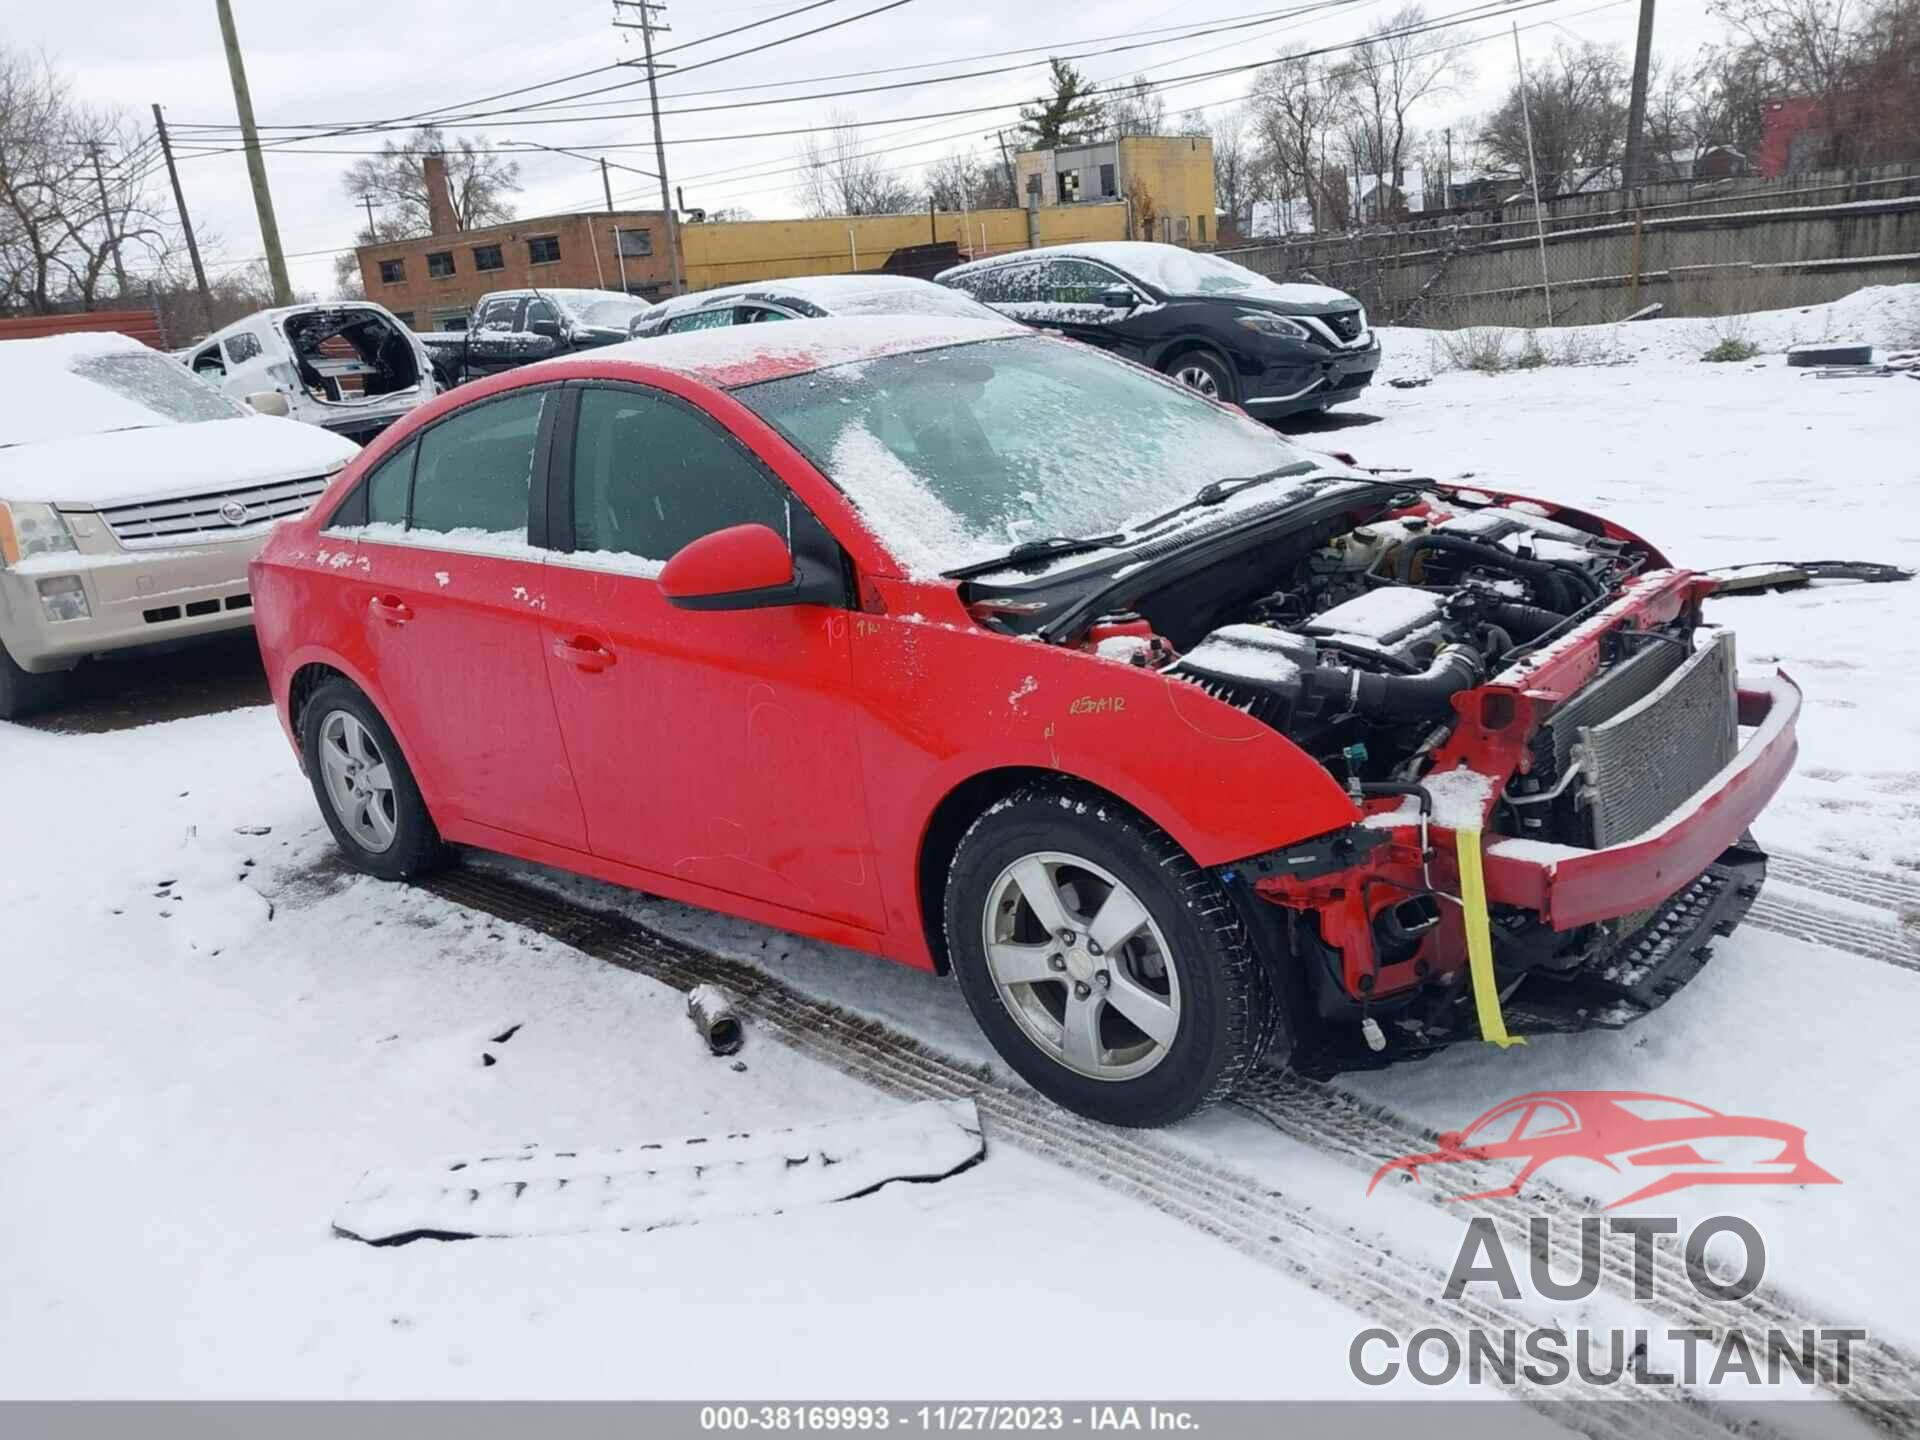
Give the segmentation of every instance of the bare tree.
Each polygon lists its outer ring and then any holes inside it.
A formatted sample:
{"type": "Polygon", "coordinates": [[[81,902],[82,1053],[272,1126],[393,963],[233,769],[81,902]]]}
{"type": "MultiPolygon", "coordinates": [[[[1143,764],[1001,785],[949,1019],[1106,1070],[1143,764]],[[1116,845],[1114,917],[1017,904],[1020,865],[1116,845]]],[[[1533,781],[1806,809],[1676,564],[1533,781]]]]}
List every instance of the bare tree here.
{"type": "Polygon", "coordinates": [[[1250,101],[1255,156],[1253,164],[1257,197],[1281,207],[1284,228],[1290,228],[1293,206],[1305,202],[1312,227],[1320,231],[1344,229],[1348,222],[1348,188],[1339,171],[1337,153],[1331,170],[1328,151],[1338,124],[1348,107],[1345,71],[1331,69],[1307,57],[1287,57],[1258,72],[1250,101]]]}
{"type": "Polygon", "coordinates": [[[1140,74],[1116,90],[1105,103],[1109,131],[1114,138],[1167,134],[1167,111],[1165,99],[1145,74],[1140,74]]]}
{"type": "Polygon", "coordinates": [[[125,271],[130,287],[164,276],[176,252],[179,231],[150,164],[152,145],[129,115],[115,108],[81,105],[72,98],[65,81],[45,59],[0,49],[0,309],[45,313],[64,307],[93,308],[121,292],[120,274],[125,271]]]}
{"type": "MultiPolygon", "coordinates": [[[[1527,102],[1530,107],[1533,143],[1542,195],[1574,194],[1598,181],[1616,177],[1624,152],[1628,80],[1627,68],[1616,50],[1591,43],[1576,47],[1561,41],[1546,64],[1537,63],[1528,70],[1527,102]]],[[[1478,138],[1490,164],[1523,175],[1530,173],[1526,120],[1517,83],[1483,124],[1478,138]]]]}
{"type": "MultiPolygon", "coordinates": [[[[1249,140],[1249,112],[1243,107],[1235,107],[1214,119],[1210,126],[1198,131],[1188,128],[1186,133],[1209,134],[1212,144],[1216,206],[1222,217],[1221,232],[1223,240],[1229,232],[1244,237],[1253,227],[1252,211],[1256,196],[1254,172],[1254,149],[1249,140]]],[[[1189,112],[1188,127],[1198,120],[1198,112],[1189,112]]]]}
{"type": "Polygon", "coordinates": [[[903,213],[919,208],[921,195],[900,174],[863,149],[859,129],[847,112],[834,111],[828,128],[808,135],[797,155],[803,170],[795,198],[808,216],[815,217],[903,213]]]}
{"type": "Polygon", "coordinates": [[[1350,155],[1359,172],[1373,179],[1380,218],[1387,218],[1385,201],[1391,195],[1404,191],[1406,167],[1415,137],[1409,115],[1423,103],[1451,91],[1468,72],[1464,49],[1434,49],[1424,36],[1404,33],[1426,22],[1426,11],[1417,4],[1408,4],[1392,14],[1379,34],[1353,47],[1338,68],[1348,108],[1344,130],[1350,155]]]}
{"type": "Polygon", "coordinates": [[[483,137],[463,137],[450,143],[437,127],[423,125],[400,142],[386,141],[379,155],[356,161],[342,176],[342,190],[356,202],[371,198],[378,224],[392,228],[403,238],[430,233],[429,188],[425,169],[428,156],[439,153],[446,161],[450,199],[455,220],[460,229],[478,228],[514,218],[513,196],[520,192],[519,162],[501,153],[483,137]]]}

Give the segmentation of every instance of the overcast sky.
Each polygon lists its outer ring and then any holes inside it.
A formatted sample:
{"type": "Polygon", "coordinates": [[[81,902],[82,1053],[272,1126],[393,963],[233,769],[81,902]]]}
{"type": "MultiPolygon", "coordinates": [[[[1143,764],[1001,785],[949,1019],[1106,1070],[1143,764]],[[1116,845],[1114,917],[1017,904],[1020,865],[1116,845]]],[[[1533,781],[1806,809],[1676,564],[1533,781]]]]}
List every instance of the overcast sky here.
{"type": "MultiPolygon", "coordinates": [[[[742,205],[764,219],[793,213],[795,138],[709,139],[818,125],[839,105],[869,124],[862,138],[908,169],[984,138],[1041,88],[1045,51],[972,59],[986,53],[1040,45],[1067,54],[1149,41],[1153,48],[1087,57],[1078,64],[1093,80],[1160,79],[1268,59],[1286,49],[1336,45],[1379,25],[1402,0],[1347,0],[1301,16],[1276,13],[1302,0],[912,0],[899,8],[790,44],[662,81],[662,107],[729,106],[667,119],[668,169],[692,206],[742,205]],[[738,103],[1013,64],[1026,67],[1006,75],[858,96],[731,108],[738,103]],[[1191,30],[1266,16],[1256,27],[1194,39],[1191,30]],[[1007,109],[936,119],[902,119],[996,103],[1007,109]],[[904,72],[829,82],[820,77],[905,66],[904,72]]],[[[637,55],[639,42],[613,30],[610,0],[394,0],[334,7],[233,0],[257,117],[268,139],[272,125],[393,119],[474,100],[637,55]]],[[[92,0],[87,5],[0,0],[0,33],[9,45],[43,49],[86,99],[123,105],[147,118],[158,100],[184,146],[195,123],[233,124],[235,113],[212,0],[92,0]]],[[[339,181],[353,156],[302,152],[376,148],[380,137],[350,136],[270,151],[267,170],[296,289],[330,292],[333,253],[350,245],[359,213],[339,181]]],[[[242,156],[225,154],[183,160],[180,173],[212,267],[245,264],[261,252],[242,156]]],[[[643,84],[611,95],[604,111],[549,111],[569,123],[516,126],[498,119],[462,132],[576,148],[652,172],[643,84]]],[[[1427,125],[1469,122],[1512,80],[1514,60],[1506,23],[1492,18],[1453,28],[1423,43],[1460,44],[1474,75],[1426,113],[1427,125]]],[[[1554,0],[1516,15],[1529,58],[1565,36],[1632,47],[1636,0],[1554,0]]],[[[600,173],[592,162],[530,150],[522,164],[524,215],[601,207],[600,173]]],[[[675,46],[796,8],[806,0],[673,1],[666,16],[675,46]]],[[[885,0],[835,0],[806,14],[675,55],[684,66],[881,5],[885,0]]],[[[1661,0],[1656,49],[1686,55],[1719,32],[1702,0],[1661,0]]],[[[1248,75],[1175,85],[1164,93],[1172,115],[1198,105],[1217,116],[1245,94],[1248,75]]],[[[617,70],[486,107],[547,100],[636,78],[617,70]]],[[[655,182],[615,170],[616,201],[641,207],[657,203],[655,182]]],[[[1433,18],[1468,9],[1473,0],[1427,0],[1433,18]]]]}

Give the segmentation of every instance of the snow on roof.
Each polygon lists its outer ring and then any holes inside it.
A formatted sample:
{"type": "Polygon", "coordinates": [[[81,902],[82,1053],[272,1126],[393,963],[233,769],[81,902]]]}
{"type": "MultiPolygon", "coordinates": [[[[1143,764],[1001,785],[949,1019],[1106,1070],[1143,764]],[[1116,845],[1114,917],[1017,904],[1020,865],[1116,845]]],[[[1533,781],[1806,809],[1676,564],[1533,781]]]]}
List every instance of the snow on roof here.
{"type": "Polygon", "coordinates": [[[791,277],[742,283],[698,292],[662,303],[660,309],[674,315],[731,299],[751,297],[795,300],[808,303],[828,315],[920,315],[986,319],[993,313],[962,292],[915,277],[878,273],[791,277]]]}
{"type": "MultiPolygon", "coordinates": [[[[799,323],[714,328],[631,341],[593,351],[594,361],[614,360],[672,370],[725,389],[889,355],[1033,334],[1025,327],[995,317],[983,320],[887,315],[826,318],[799,323]]],[[[540,363],[555,367],[569,362],[561,359],[540,363]]]]}
{"type": "Polygon", "coordinates": [[[1176,245],[1139,241],[1112,241],[1059,245],[982,260],[943,272],[940,281],[971,273],[976,265],[983,269],[1028,258],[1061,257],[1085,259],[1104,263],[1169,295],[1227,296],[1241,294],[1252,298],[1289,304],[1325,306],[1353,306],[1355,300],[1344,292],[1320,285],[1278,282],[1216,255],[1188,250],[1176,245]]]}
{"type": "Polygon", "coordinates": [[[146,354],[171,367],[179,363],[122,334],[96,331],[0,342],[0,447],[23,445],[55,437],[166,423],[165,418],[131,398],[108,389],[74,372],[75,365],[105,356],[146,354]]]}
{"type": "Polygon", "coordinates": [[[538,287],[491,291],[482,297],[482,301],[503,298],[538,298],[546,300],[557,306],[570,319],[579,321],[592,307],[613,303],[643,311],[653,308],[653,303],[642,297],[608,289],[538,287]]]}

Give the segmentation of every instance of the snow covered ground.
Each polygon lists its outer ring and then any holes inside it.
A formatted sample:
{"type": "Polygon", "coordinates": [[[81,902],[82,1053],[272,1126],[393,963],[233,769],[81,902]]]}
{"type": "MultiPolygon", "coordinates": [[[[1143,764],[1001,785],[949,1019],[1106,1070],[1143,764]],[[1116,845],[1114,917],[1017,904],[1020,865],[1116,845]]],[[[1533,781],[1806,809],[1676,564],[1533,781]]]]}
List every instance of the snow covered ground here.
{"type": "MultiPolygon", "coordinates": [[[[341,870],[273,716],[250,709],[107,735],[52,735],[0,724],[0,1094],[1,1397],[221,1396],[1179,1395],[1324,1397],[1363,1393],[1348,1373],[1347,1344],[1372,1318],[1367,1303],[1320,1292],[1171,1217],[994,1138],[986,1162],[935,1185],[896,1185],[859,1200],[653,1231],[370,1248],[332,1235],[329,1223],[367,1171],[506,1147],[612,1146],[885,1112],[901,1102],[753,1032],[736,1065],[699,1044],[676,991],[414,889],[381,885],[341,870]]],[[[1701,566],[1771,558],[1920,559],[1920,382],[1804,379],[1773,353],[1753,364],[1703,365],[1701,321],[1621,328],[1623,364],[1437,377],[1419,390],[1375,389],[1353,410],[1382,418],[1306,437],[1359,458],[1592,505],[1701,566]]],[[[1673,1214],[1747,1214],[1767,1236],[1769,1280],[1829,1318],[1920,1347],[1909,1137],[1920,1122],[1920,973],[1745,929],[1674,1003],[1627,1032],[1545,1040],[1505,1054],[1472,1046],[1344,1086],[1432,1129],[1458,1128],[1508,1095],[1566,1087],[1643,1089],[1806,1127],[1810,1155],[1843,1183],[1804,1190],[1697,1190],[1674,1197],[1673,1214]]],[[[1920,663],[1920,586],[1849,586],[1715,602],[1715,617],[1739,628],[1744,665],[1781,663],[1807,688],[1801,765],[1760,838],[1795,850],[1920,872],[1920,750],[1911,698],[1920,663]]],[[[954,987],[919,973],[606,887],[534,877],[771,972],[965,1059],[993,1064],[954,987]]],[[[1175,1129],[1170,1145],[1283,1192],[1306,1214],[1375,1234],[1444,1272],[1464,1232],[1460,1218],[1401,1186],[1366,1195],[1367,1168],[1224,1107],[1175,1129]]],[[[1893,341],[1912,290],[1755,322],[1768,347],[1837,334],[1893,341]]],[[[1431,372],[1424,334],[1392,332],[1387,375],[1431,372]]],[[[1531,1310],[1586,1324],[1621,1307],[1597,1301],[1531,1310]]]]}

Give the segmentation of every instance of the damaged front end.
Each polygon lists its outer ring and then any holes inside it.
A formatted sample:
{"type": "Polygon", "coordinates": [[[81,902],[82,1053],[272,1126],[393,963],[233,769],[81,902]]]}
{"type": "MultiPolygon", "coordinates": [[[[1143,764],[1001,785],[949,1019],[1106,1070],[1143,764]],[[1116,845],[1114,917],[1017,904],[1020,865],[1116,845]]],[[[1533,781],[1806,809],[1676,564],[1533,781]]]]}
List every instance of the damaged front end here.
{"type": "Polygon", "coordinates": [[[1249,604],[1195,590],[1145,598],[1141,612],[1096,623],[1086,643],[1113,659],[1123,650],[1284,733],[1346,787],[1362,819],[1340,831],[1221,867],[1244,912],[1292,962],[1295,1067],[1310,1074],[1388,1063],[1457,1042],[1623,1025],[1657,1007],[1691,979],[1758,894],[1766,863],[1746,832],[1793,764],[1799,691],[1784,675],[1740,681],[1732,634],[1703,624],[1701,606],[1714,581],[1674,567],[1640,539],[1578,512],[1438,486],[1349,512],[1282,549],[1280,585],[1249,604]],[[1197,605],[1216,612],[1203,634],[1167,636],[1197,605]]]}

